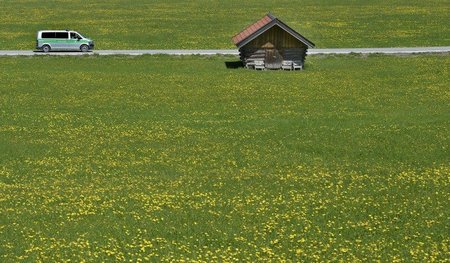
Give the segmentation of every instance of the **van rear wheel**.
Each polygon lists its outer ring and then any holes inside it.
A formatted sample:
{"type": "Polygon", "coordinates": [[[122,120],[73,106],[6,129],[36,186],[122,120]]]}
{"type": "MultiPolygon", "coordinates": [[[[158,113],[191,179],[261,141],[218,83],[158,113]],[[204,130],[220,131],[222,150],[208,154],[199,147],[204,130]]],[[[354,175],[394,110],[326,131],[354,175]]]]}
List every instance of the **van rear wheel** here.
{"type": "Polygon", "coordinates": [[[46,53],[50,51],[51,49],[49,45],[45,45],[43,46],[42,47],[42,51],[46,53]]]}
{"type": "Polygon", "coordinates": [[[81,45],[80,50],[83,52],[87,52],[89,49],[90,48],[86,45],[81,45]]]}

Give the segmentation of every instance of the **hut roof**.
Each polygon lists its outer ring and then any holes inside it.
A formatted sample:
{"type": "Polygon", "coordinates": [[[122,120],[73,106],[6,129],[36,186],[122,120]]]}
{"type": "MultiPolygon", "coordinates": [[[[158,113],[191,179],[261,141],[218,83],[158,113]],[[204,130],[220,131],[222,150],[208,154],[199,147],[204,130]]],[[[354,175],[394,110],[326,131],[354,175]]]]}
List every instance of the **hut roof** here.
{"type": "Polygon", "coordinates": [[[283,22],[274,16],[270,13],[269,13],[261,19],[255,23],[249,26],[239,33],[235,35],[232,39],[235,45],[239,48],[243,47],[245,45],[262,34],[269,29],[276,25],[278,26],[309,47],[312,48],[316,45],[310,41],[294,30],[288,26],[283,22]]]}

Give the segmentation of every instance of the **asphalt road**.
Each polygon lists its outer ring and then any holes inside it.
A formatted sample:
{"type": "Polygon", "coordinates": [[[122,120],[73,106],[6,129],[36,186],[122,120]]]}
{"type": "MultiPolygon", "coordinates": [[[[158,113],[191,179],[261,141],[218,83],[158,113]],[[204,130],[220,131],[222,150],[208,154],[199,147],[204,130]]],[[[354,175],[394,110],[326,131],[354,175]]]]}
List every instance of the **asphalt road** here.
{"type": "MultiPolygon", "coordinates": [[[[232,49],[223,49],[221,50],[96,50],[85,53],[79,52],[54,52],[44,53],[39,51],[25,50],[0,50],[0,56],[22,56],[45,55],[61,55],[65,56],[78,55],[143,55],[147,54],[154,55],[158,54],[175,55],[239,55],[238,50],[232,49]]],[[[443,47],[417,47],[395,48],[347,48],[325,49],[308,49],[308,55],[329,54],[349,54],[353,53],[358,54],[407,54],[430,53],[445,53],[450,52],[450,46],[443,47]]]]}

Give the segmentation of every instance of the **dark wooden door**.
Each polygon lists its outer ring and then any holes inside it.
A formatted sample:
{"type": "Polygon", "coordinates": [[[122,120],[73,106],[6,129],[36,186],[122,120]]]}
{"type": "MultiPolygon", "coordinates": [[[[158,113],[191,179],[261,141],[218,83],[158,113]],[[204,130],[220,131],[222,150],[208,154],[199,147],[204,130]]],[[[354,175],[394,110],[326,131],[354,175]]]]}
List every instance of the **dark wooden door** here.
{"type": "Polygon", "coordinates": [[[277,69],[281,68],[282,64],[282,57],[276,49],[266,49],[265,60],[265,67],[269,69],[277,69]]]}

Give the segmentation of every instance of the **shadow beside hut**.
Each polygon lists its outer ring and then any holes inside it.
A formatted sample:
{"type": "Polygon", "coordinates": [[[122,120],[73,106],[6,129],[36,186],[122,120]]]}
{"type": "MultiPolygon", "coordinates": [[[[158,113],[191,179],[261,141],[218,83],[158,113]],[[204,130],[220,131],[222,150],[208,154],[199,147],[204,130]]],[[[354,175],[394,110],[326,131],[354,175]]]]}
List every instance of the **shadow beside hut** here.
{"type": "Polygon", "coordinates": [[[243,61],[228,61],[224,63],[226,64],[225,65],[227,69],[234,69],[243,68],[244,66],[242,62],[243,61]]]}

